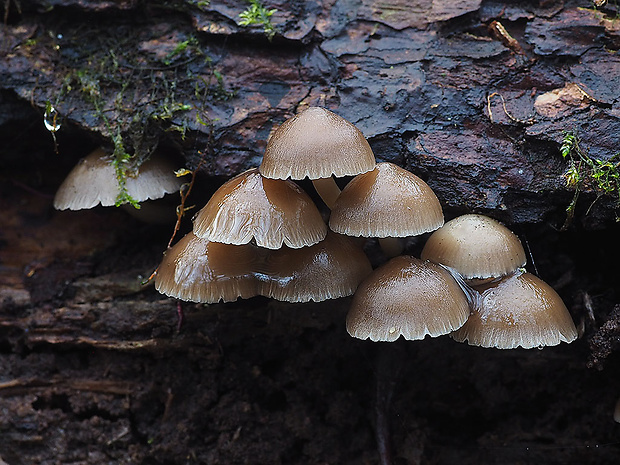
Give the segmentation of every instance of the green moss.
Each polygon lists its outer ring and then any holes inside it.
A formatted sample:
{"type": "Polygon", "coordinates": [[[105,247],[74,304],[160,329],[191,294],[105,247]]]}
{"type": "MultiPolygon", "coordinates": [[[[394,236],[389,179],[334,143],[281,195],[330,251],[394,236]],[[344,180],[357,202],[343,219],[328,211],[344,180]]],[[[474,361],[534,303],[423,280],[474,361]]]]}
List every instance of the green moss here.
{"type": "Polygon", "coordinates": [[[568,167],[564,174],[565,183],[568,188],[574,189],[574,195],[567,209],[567,218],[563,228],[567,227],[573,219],[580,190],[593,190],[597,193],[597,197],[590,207],[603,195],[616,196],[616,207],[620,209],[620,152],[615,154],[606,160],[590,157],[586,150],[582,148],[578,135],[573,132],[565,132],[560,150],[562,157],[568,161],[568,167]]]}
{"type": "Polygon", "coordinates": [[[189,128],[195,128],[197,124],[210,125],[209,101],[230,100],[235,92],[226,88],[224,76],[218,71],[203,45],[196,36],[170,32],[171,36],[179,39],[176,45],[169,37],[141,37],[141,42],[137,43],[136,35],[126,28],[108,30],[103,26],[98,30],[94,30],[85,36],[78,30],[73,34],[66,32],[63,47],[63,61],[65,76],[55,101],[49,108],[59,107],[62,102],[65,107],[91,107],[93,120],[87,122],[97,127],[114,144],[113,161],[119,185],[118,205],[129,203],[137,208],[139,204],[129,196],[125,188],[126,181],[153,152],[165,132],[172,132],[184,139],[189,128]],[[166,54],[159,50],[170,50],[166,54]]]}
{"type": "Polygon", "coordinates": [[[251,4],[239,15],[240,19],[239,24],[243,26],[249,26],[258,25],[263,27],[263,29],[269,40],[272,40],[276,33],[276,30],[271,21],[271,16],[278,11],[275,9],[268,9],[262,4],[260,0],[246,0],[251,4]]]}

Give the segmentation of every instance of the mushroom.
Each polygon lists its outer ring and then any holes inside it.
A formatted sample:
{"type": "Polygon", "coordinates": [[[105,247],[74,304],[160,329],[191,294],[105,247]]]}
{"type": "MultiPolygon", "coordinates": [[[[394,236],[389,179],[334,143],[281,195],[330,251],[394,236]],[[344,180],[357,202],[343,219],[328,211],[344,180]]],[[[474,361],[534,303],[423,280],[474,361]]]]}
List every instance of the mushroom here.
{"type": "Polygon", "coordinates": [[[348,237],[329,232],[325,240],[312,246],[295,249],[284,247],[277,250],[263,249],[252,244],[238,245],[224,244],[203,239],[190,232],[166,252],[155,277],[155,286],[158,291],[166,295],[188,301],[207,303],[227,302],[260,295],[283,301],[296,302],[320,301],[352,295],[358,285],[372,270],[369,259],[348,237]]]}
{"type": "Polygon", "coordinates": [[[376,164],[374,155],[370,146],[359,129],[343,118],[330,111],[320,107],[309,107],[283,123],[275,130],[268,140],[264,156],[259,169],[262,175],[268,178],[301,180],[307,177],[311,179],[318,193],[330,209],[341,191],[332,177],[352,176],[372,170],[376,164]]]}
{"type": "Polygon", "coordinates": [[[351,236],[378,237],[384,251],[391,257],[401,254],[402,246],[397,238],[418,235],[435,230],[444,224],[442,207],[432,189],[421,179],[412,173],[392,163],[384,162],[377,164],[373,170],[357,175],[345,186],[332,209],[328,225],[333,231],[351,236]]]}
{"type": "Polygon", "coordinates": [[[312,246],[296,249],[284,248],[269,252],[263,270],[254,275],[261,281],[261,295],[283,301],[294,302],[320,301],[352,295],[362,280],[373,271],[368,258],[360,248],[348,237],[330,232],[324,240],[312,246]]]}
{"type": "Polygon", "coordinates": [[[526,264],[526,255],[519,238],[510,230],[494,219],[478,214],[466,214],[450,220],[442,227],[430,235],[421,253],[421,259],[428,259],[454,269],[466,280],[471,283],[477,280],[500,277],[513,272],[526,264]]]}
{"type": "Polygon", "coordinates": [[[240,245],[254,240],[258,246],[278,250],[283,244],[292,248],[306,247],[324,239],[327,233],[327,227],[319,211],[308,195],[292,181],[264,178],[259,172],[257,168],[253,168],[231,179],[222,185],[195,217],[193,230],[196,236],[217,242],[240,245]]]}
{"type": "Polygon", "coordinates": [[[258,284],[253,273],[257,263],[261,260],[260,249],[250,244],[244,245],[232,245],[213,242],[199,238],[190,232],[164,253],[164,257],[155,275],[155,287],[160,293],[186,301],[207,303],[228,302],[243,298],[249,298],[259,295],[258,284]]]}
{"type": "Polygon", "coordinates": [[[509,349],[519,347],[530,348],[557,345],[561,342],[569,343],[577,339],[577,331],[569,312],[559,295],[547,284],[536,276],[526,272],[518,271],[497,281],[473,287],[481,294],[466,324],[450,335],[458,342],[466,341],[471,345],[509,349]]]}
{"type": "Polygon", "coordinates": [[[409,256],[399,256],[392,259],[372,272],[359,286],[355,293],[346,320],[347,331],[353,337],[375,341],[396,341],[401,335],[408,340],[422,339],[427,335],[434,337],[449,333],[461,327],[467,319],[470,312],[467,298],[450,272],[433,262],[409,256]]]}
{"type": "MultiPolygon", "coordinates": [[[[115,206],[120,190],[118,177],[111,158],[102,148],[98,148],[84,158],[76,165],[63,182],[56,193],[53,204],[57,210],[76,210],[93,208],[99,204],[103,206],[115,206]]],[[[151,199],[158,199],[169,193],[179,191],[183,181],[175,176],[173,167],[168,161],[158,154],[154,154],[140,166],[135,176],[128,176],[124,186],[129,196],[139,202],[151,199]]]]}

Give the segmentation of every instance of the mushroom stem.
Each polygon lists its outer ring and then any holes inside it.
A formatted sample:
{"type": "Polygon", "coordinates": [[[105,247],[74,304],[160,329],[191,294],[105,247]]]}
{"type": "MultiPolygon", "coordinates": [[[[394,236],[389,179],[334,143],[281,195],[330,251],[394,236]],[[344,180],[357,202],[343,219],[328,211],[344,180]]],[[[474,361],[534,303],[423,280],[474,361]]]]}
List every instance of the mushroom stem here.
{"type": "Polygon", "coordinates": [[[376,390],[375,407],[375,436],[377,443],[380,465],[393,465],[394,455],[390,422],[392,415],[392,401],[396,386],[400,380],[403,368],[402,361],[406,359],[403,345],[397,342],[387,345],[379,345],[375,361],[375,386],[376,390]]]}
{"type": "Polygon", "coordinates": [[[401,240],[397,237],[387,237],[383,238],[378,238],[379,243],[382,250],[388,258],[393,258],[401,254],[404,248],[401,240]]]}
{"type": "Polygon", "coordinates": [[[334,207],[336,200],[340,194],[341,191],[339,187],[336,183],[334,178],[331,176],[327,178],[320,178],[311,180],[315,189],[323,201],[327,206],[330,210],[334,207]]]}

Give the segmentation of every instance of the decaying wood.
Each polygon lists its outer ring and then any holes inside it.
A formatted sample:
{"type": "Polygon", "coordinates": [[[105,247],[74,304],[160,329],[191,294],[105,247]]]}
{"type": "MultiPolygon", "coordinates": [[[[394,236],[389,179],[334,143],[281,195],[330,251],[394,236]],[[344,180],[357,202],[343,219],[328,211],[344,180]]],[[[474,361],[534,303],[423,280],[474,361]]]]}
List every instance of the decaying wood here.
{"type": "MultiPolygon", "coordinates": [[[[561,232],[574,191],[566,186],[567,161],[559,154],[563,138],[571,132],[590,157],[607,162],[618,152],[620,81],[620,30],[616,3],[577,1],[510,2],[470,0],[394,0],[264,1],[277,33],[270,41],[261,26],[243,27],[239,16],[250,4],[243,1],[134,1],[59,0],[52,2],[4,2],[0,40],[0,464],[63,463],[197,463],[344,464],[377,463],[376,421],[391,429],[391,438],[379,435],[386,450],[403,463],[614,463],[618,448],[612,416],[620,385],[617,355],[617,271],[618,248],[617,193],[601,195],[594,183],[584,184],[570,228],[561,232]],[[180,304],[157,293],[147,281],[175,233],[190,230],[191,216],[227,178],[259,163],[270,131],[297,111],[312,104],[327,107],[357,125],[368,139],[378,160],[392,161],[424,178],[438,195],[447,218],[466,212],[486,213],[505,222],[522,238],[529,255],[528,265],[561,293],[582,333],[578,342],[539,351],[488,351],[465,346],[446,338],[397,344],[398,357],[380,368],[378,346],[350,338],[343,329],[349,299],[291,306],[261,298],[216,305],[180,304]],[[189,209],[179,223],[160,226],[142,224],[116,208],[62,213],[51,208],[54,191],[78,159],[100,144],[109,149],[120,144],[141,160],[157,146],[188,170],[197,170],[192,192],[181,204],[189,209]],[[399,379],[375,380],[384,372],[398,371],[399,379]],[[390,386],[376,398],[375,386],[390,386]]],[[[424,239],[410,239],[406,252],[417,253],[424,239]]]]}

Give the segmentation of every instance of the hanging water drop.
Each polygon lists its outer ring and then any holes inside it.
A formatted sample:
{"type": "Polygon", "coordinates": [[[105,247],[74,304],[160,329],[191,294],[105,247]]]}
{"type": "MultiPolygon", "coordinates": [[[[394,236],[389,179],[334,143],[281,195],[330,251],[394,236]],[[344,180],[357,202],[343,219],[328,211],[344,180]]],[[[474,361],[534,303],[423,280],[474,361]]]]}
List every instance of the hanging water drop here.
{"type": "Polygon", "coordinates": [[[52,105],[48,100],[46,103],[46,109],[44,115],[44,124],[46,128],[51,134],[53,139],[54,145],[54,150],[57,155],[58,153],[58,146],[56,138],[56,132],[60,129],[61,125],[59,119],[59,115],[56,109],[52,105]]]}
{"type": "Polygon", "coordinates": [[[60,129],[61,125],[59,119],[59,115],[56,109],[48,102],[46,105],[46,108],[44,116],[44,123],[47,130],[54,133],[60,129]]]}

